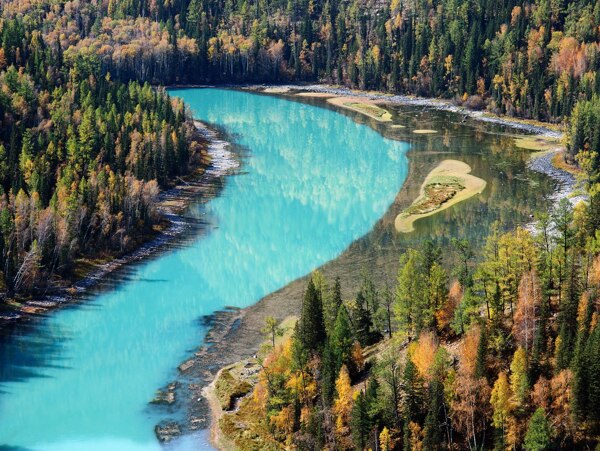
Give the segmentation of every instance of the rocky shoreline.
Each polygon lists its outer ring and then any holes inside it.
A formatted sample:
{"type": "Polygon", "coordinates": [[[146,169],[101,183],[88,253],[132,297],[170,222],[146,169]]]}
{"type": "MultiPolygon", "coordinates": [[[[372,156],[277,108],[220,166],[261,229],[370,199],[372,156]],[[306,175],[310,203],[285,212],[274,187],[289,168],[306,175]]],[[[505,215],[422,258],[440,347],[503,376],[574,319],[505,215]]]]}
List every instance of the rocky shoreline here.
{"type": "Polygon", "coordinates": [[[158,208],[166,227],[134,250],[122,256],[98,265],[87,273],[83,278],[66,287],[58,287],[42,297],[24,301],[19,308],[0,312],[0,329],[18,321],[26,320],[80,300],[87,291],[101,282],[110,274],[131,263],[148,258],[166,249],[188,232],[201,225],[195,220],[182,214],[192,202],[206,202],[215,196],[220,188],[217,181],[240,165],[233,152],[228,149],[229,143],[221,138],[217,132],[199,121],[194,121],[198,132],[207,141],[206,158],[202,163],[206,166],[195,175],[188,176],[186,180],[179,178],[176,186],[158,193],[158,208]]]}
{"type": "Polygon", "coordinates": [[[560,153],[560,150],[553,150],[532,155],[528,165],[529,169],[541,173],[545,174],[557,182],[557,188],[555,192],[551,197],[552,202],[558,203],[561,199],[566,198],[574,205],[582,201],[586,201],[588,197],[584,194],[575,194],[578,189],[577,179],[575,175],[563,169],[559,168],[553,163],[553,159],[560,153]]]}

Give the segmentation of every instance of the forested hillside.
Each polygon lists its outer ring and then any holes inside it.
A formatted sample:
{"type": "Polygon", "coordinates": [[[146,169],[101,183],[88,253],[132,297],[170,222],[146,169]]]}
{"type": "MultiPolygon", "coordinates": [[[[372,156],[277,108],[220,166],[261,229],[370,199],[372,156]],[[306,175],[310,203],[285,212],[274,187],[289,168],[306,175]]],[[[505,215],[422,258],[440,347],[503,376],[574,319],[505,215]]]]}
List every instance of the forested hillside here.
{"type": "MultiPolygon", "coordinates": [[[[182,102],[170,99],[164,91],[137,82],[115,77],[101,65],[101,52],[76,47],[88,34],[86,14],[93,7],[88,4],[51,2],[2,2],[2,18],[0,25],[0,242],[1,282],[8,294],[28,292],[36,288],[44,288],[57,276],[69,276],[76,257],[121,253],[128,250],[146,234],[157,221],[155,206],[158,191],[177,175],[186,173],[192,158],[200,152],[196,132],[182,102]]],[[[131,36],[122,27],[123,39],[131,43],[131,36]]]]}
{"type": "Polygon", "coordinates": [[[592,0],[564,1],[537,1],[449,0],[420,1],[416,0],[295,1],[212,1],[192,0],[184,19],[186,34],[198,39],[198,70],[210,79],[229,80],[233,79],[282,80],[290,79],[325,80],[355,87],[447,97],[470,95],[479,95],[470,102],[475,107],[488,106],[492,111],[554,121],[566,116],[580,97],[587,98],[600,89],[600,78],[596,76],[600,66],[599,47],[600,5],[592,0]]]}
{"type": "Polygon", "coordinates": [[[600,236],[592,227],[586,206],[573,207],[564,199],[550,215],[540,215],[535,235],[523,229],[504,233],[495,225],[478,260],[468,242],[456,239],[446,249],[429,242],[403,253],[394,286],[376,287],[366,273],[360,289],[352,299],[342,299],[339,281],[328,281],[316,272],[309,281],[303,298],[301,315],[291,339],[272,347],[271,334],[278,330],[272,319],[267,325],[269,343],[257,384],[235,413],[225,414],[220,421],[221,431],[240,449],[378,449],[382,450],[489,449],[594,449],[600,436],[600,333],[597,301],[600,288],[600,236]]]}

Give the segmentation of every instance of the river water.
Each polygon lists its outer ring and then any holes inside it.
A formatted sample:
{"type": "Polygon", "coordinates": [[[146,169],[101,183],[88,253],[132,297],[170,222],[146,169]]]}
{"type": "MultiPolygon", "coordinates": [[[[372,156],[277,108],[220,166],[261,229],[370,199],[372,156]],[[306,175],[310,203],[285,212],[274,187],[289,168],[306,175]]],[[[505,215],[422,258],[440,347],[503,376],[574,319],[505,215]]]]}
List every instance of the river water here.
{"type": "Polygon", "coordinates": [[[226,306],[245,307],[339,255],[350,243],[369,232],[394,201],[408,173],[407,151],[410,146],[401,140],[389,139],[368,126],[329,109],[279,98],[232,90],[208,89],[173,90],[190,105],[196,118],[222,128],[235,142],[242,161],[241,171],[226,178],[221,194],[206,204],[193,205],[187,213],[207,224],[207,232],[153,259],[129,267],[126,279],[107,290],[92,293],[86,301],[54,313],[17,329],[0,341],[0,448],[134,450],[159,448],[152,428],[161,419],[148,404],[157,389],[175,377],[176,367],[201,341],[206,331],[198,319],[226,306]]]}

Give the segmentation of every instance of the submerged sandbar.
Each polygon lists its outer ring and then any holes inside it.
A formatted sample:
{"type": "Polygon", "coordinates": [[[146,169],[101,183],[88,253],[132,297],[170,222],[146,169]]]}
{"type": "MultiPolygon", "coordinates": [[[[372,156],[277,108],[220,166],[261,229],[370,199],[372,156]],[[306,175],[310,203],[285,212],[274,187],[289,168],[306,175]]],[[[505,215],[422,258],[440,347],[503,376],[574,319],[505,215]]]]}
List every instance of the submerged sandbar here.
{"type": "Polygon", "coordinates": [[[342,96],[334,94],[317,92],[302,92],[296,94],[297,96],[304,97],[326,98],[328,103],[335,105],[339,107],[357,112],[381,122],[388,122],[392,121],[392,114],[387,110],[379,106],[380,101],[358,96],[342,96]]]}
{"type": "Polygon", "coordinates": [[[407,233],[414,230],[413,224],[417,220],[434,214],[482,192],[486,185],[486,181],[471,174],[471,167],[462,161],[454,160],[444,160],[428,174],[421,188],[419,197],[406,209],[395,218],[395,227],[398,232],[407,233]]]}

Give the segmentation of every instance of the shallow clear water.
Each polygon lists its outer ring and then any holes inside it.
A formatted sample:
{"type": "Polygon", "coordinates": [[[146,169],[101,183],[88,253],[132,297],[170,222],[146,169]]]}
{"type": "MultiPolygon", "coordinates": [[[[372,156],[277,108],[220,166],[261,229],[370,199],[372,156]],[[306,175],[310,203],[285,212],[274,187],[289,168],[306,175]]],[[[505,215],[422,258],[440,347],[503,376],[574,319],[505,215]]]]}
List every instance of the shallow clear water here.
{"type": "Polygon", "coordinates": [[[191,214],[209,218],[212,230],[189,245],[133,267],[129,280],[75,307],[58,311],[2,343],[0,353],[0,445],[40,449],[140,449],[159,448],[152,429],[159,419],[148,405],[156,390],[174,377],[175,367],[199,345],[205,332],[197,319],[226,306],[246,306],[340,254],[355,239],[367,233],[394,200],[407,175],[406,143],[386,139],[372,129],[333,111],[277,98],[230,90],[192,89],[173,91],[188,102],[198,119],[221,126],[246,150],[241,174],[229,177],[219,196],[203,206],[192,207],[191,214]]]}

